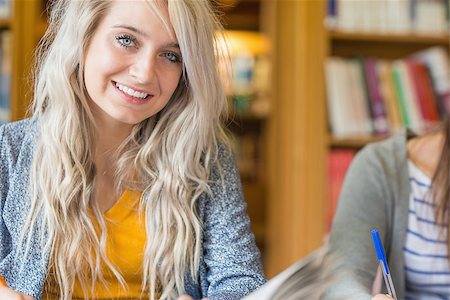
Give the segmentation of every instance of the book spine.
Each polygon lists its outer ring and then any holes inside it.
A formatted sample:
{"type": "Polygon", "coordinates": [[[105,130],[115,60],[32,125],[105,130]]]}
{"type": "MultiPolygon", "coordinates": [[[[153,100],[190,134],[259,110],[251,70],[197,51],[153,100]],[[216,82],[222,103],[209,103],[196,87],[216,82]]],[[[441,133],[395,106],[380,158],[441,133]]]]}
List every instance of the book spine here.
{"type": "Polygon", "coordinates": [[[427,49],[416,53],[413,57],[424,63],[428,68],[430,72],[434,87],[438,98],[445,108],[447,114],[450,113],[450,75],[449,60],[447,51],[444,47],[436,46],[427,49]]]}
{"type": "Polygon", "coordinates": [[[401,76],[399,68],[399,62],[394,62],[392,72],[392,76],[394,84],[394,90],[396,97],[398,101],[398,105],[400,108],[400,110],[403,122],[403,126],[407,128],[410,127],[411,123],[407,104],[405,99],[405,95],[403,86],[401,80],[401,76]]]}
{"type": "Polygon", "coordinates": [[[382,96],[385,101],[386,110],[390,126],[390,131],[396,132],[403,128],[403,122],[400,111],[399,103],[396,97],[394,89],[394,84],[392,74],[392,66],[391,62],[387,61],[378,61],[377,67],[377,71],[379,75],[380,81],[380,92],[382,96]]]}
{"type": "Polygon", "coordinates": [[[327,28],[332,29],[336,28],[338,20],[337,19],[337,0],[327,0],[327,13],[326,22],[327,28]]]}
{"type": "Polygon", "coordinates": [[[358,61],[354,59],[346,60],[349,75],[347,83],[348,83],[348,89],[350,93],[352,101],[350,106],[354,116],[353,118],[355,121],[353,125],[358,135],[369,135],[373,133],[372,121],[370,111],[368,107],[367,92],[365,87],[364,76],[363,72],[360,65],[358,61]]]}
{"type": "Polygon", "coordinates": [[[328,191],[328,213],[326,217],[327,228],[330,229],[332,223],[333,217],[335,213],[340,193],[345,177],[346,173],[355,154],[355,150],[347,149],[336,149],[328,152],[327,161],[328,191]]]}
{"type": "Polygon", "coordinates": [[[351,118],[351,106],[348,105],[350,100],[347,82],[347,74],[345,60],[337,57],[329,57],[325,63],[325,69],[327,93],[327,102],[328,114],[330,122],[330,126],[331,130],[335,136],[350,136],[355,134],[351,118]]]}
{"type": "Polygon", "coordinates": [[[422,130],[424,127],[424,121],[422,115],[420,111],[419,103],[414,89],[414,85],[406,60],[400,60],[397,64],[397,70],[399,73],[400,83],[403,93],[404,98],[403,100],[408,110],[409,118],[410,123],[408,127],[414,130],[422,130]]]}
{"type": "Polygon", "coordinates": [[[379,90],[379,84],[375,65],[376,63],[375,59],[371,58],[367,58],[364,62],[364,67],[368,90],[368,94],[372,110],[372,117],[374,124],[374,130],[376,134],[384,135],[388,133],[389,126],[386,114],[385,106],[379,90]]]}
{"type": "Polygon", "coordinates": [[[431,121],[431,115],[429,111],[427,106],[425,92],[420,78],[419,77],[418,66],[415,61],[411,59],[405,60],[407,68],[409,74],[411,78],[413,91],[415,94],[415,98],[417,101],[417,105],[419,109],[420,113],[422,117],[425,121],[431,121]]]}

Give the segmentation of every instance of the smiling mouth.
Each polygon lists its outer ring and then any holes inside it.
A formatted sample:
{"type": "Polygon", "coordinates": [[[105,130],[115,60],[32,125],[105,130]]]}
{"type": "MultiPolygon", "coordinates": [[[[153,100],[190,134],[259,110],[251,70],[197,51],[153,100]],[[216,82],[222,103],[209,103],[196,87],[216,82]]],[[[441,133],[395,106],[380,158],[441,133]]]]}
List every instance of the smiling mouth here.
{"type": "Polygon", "coordinates": [[[143,100],[148,98],[150,94],[148,93],[137,91],[131,88],[121,84],[113,81],[113,83],[117,89],[118,89],[127,95],[135,98],[143,100]]]}

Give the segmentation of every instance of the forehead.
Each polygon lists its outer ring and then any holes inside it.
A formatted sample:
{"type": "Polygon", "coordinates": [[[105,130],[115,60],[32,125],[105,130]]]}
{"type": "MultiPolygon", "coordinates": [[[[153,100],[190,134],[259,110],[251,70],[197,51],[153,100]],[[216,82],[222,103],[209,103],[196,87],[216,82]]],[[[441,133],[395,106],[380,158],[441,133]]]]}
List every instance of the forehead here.
{"type": "Polygon", "coordinates": [[[152,34],[157,31],[161,31],[168,34],[172,37],[175,37],[174,31],[169,16],[167,5],[164,1],[160,0],[110,0],[111,4],[101,23],[105,26],[113,26],[124,25],[135,28],[144,34],[152,34]]]}

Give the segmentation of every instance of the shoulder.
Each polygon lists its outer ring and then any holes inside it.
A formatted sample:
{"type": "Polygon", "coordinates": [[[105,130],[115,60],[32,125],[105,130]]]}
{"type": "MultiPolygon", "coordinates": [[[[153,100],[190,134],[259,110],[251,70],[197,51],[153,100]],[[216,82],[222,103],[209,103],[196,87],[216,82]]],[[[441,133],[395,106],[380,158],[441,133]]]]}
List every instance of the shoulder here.
{"type": "Polygon", "coordinates": [[[242,205],[244,201],[243,200],[241,181],[234,154],[232,149],[228,144],[222,143],[218,143],[216,148],[210,159],[210,171],[208,183],[209,187],[209,193],[204,194],[206,202],[207,210],[218,208],[220,211],[223,207],[227,207],[233,202],[238,206],[242,205]]]}
{"type": "Polygon", "coordinates": [[[381,141],[369,144],[357,153],[353,164],[360,165],[364,165],[365,168],[379,168],[385,171],[391,171],[401,169],[406,165],[408,155],[407,146],[408,137],[406,132],[401,132],[381,141]]]}
{"type": "MultiPolygon", "coordinates": [[[[225,143],[221,142],[218,143],[212,159],[211,160],[211,177],[214,181],[217,180],[223,179],[223,177],[228,177],[227,180],[231,177],[233,178],[238,177],[236,162],[233,150],[231,146],[225,143]]],[[[237,178],[239,180],[241,179],[237,178]]]]}
{"type": "Polygon", "coordinates": [[[24,119],[24,120],[8,123],[0,126],[0,144],[2,156],[3,159],[8,158],[12,159],[16,158],[19,154],[25,152],[30,153],[34,147],[35,142],[38,130],[38,122],[34,119],[24,119]]]}
{"type": "Polygon", "coordinates": [[[20,147],[24,143],[31,141],[33,141],[36,136],[37,132],[38,124],[37,120],[29,118],[31,119],[26,119],[9,123],[3,124],[0,128],[0,132],[2,145],[5,143],[12,147],[20,147]]]}
{"type": "Polygon", "coordinates": [[[340,199],[352,199],[352,201],[343,201],[348,203],[352,202],[351,206],[358,205],[367,205],[366,201],[360,201],[361,196],[366,199],[392,199],[394,203],[396,198],[408,189],[408,165],[407,142],[408,138],[406,133],[398,134],[379,142],[369,144],[356,154],[346,174],[340,197],[340,199]]]}
{"type": "Polygon", "coordinates": [[[372,155],[377,156],[388,156],[385,154],[390,154],[397,153],[401,150],[401,156],[407,153],[407,132],[403,132],[394,135],[388,138],[378,142],[371,143],[364,147],[361,153],[372,156],[372,155]]]}

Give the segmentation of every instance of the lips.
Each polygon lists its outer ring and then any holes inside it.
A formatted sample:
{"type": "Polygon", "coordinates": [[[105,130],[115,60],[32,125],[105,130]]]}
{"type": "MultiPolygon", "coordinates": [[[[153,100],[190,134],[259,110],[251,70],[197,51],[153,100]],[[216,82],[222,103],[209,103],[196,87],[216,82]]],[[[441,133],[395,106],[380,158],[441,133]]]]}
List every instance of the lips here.
{"type": "Polygon", "coordinates": [[[117,89],[118,89],[127,95],[141,100],[147,99],[150,94],[143,91],[136,90],[132,88],[117,82],[113,82],[113,83],[117,89]]]}

